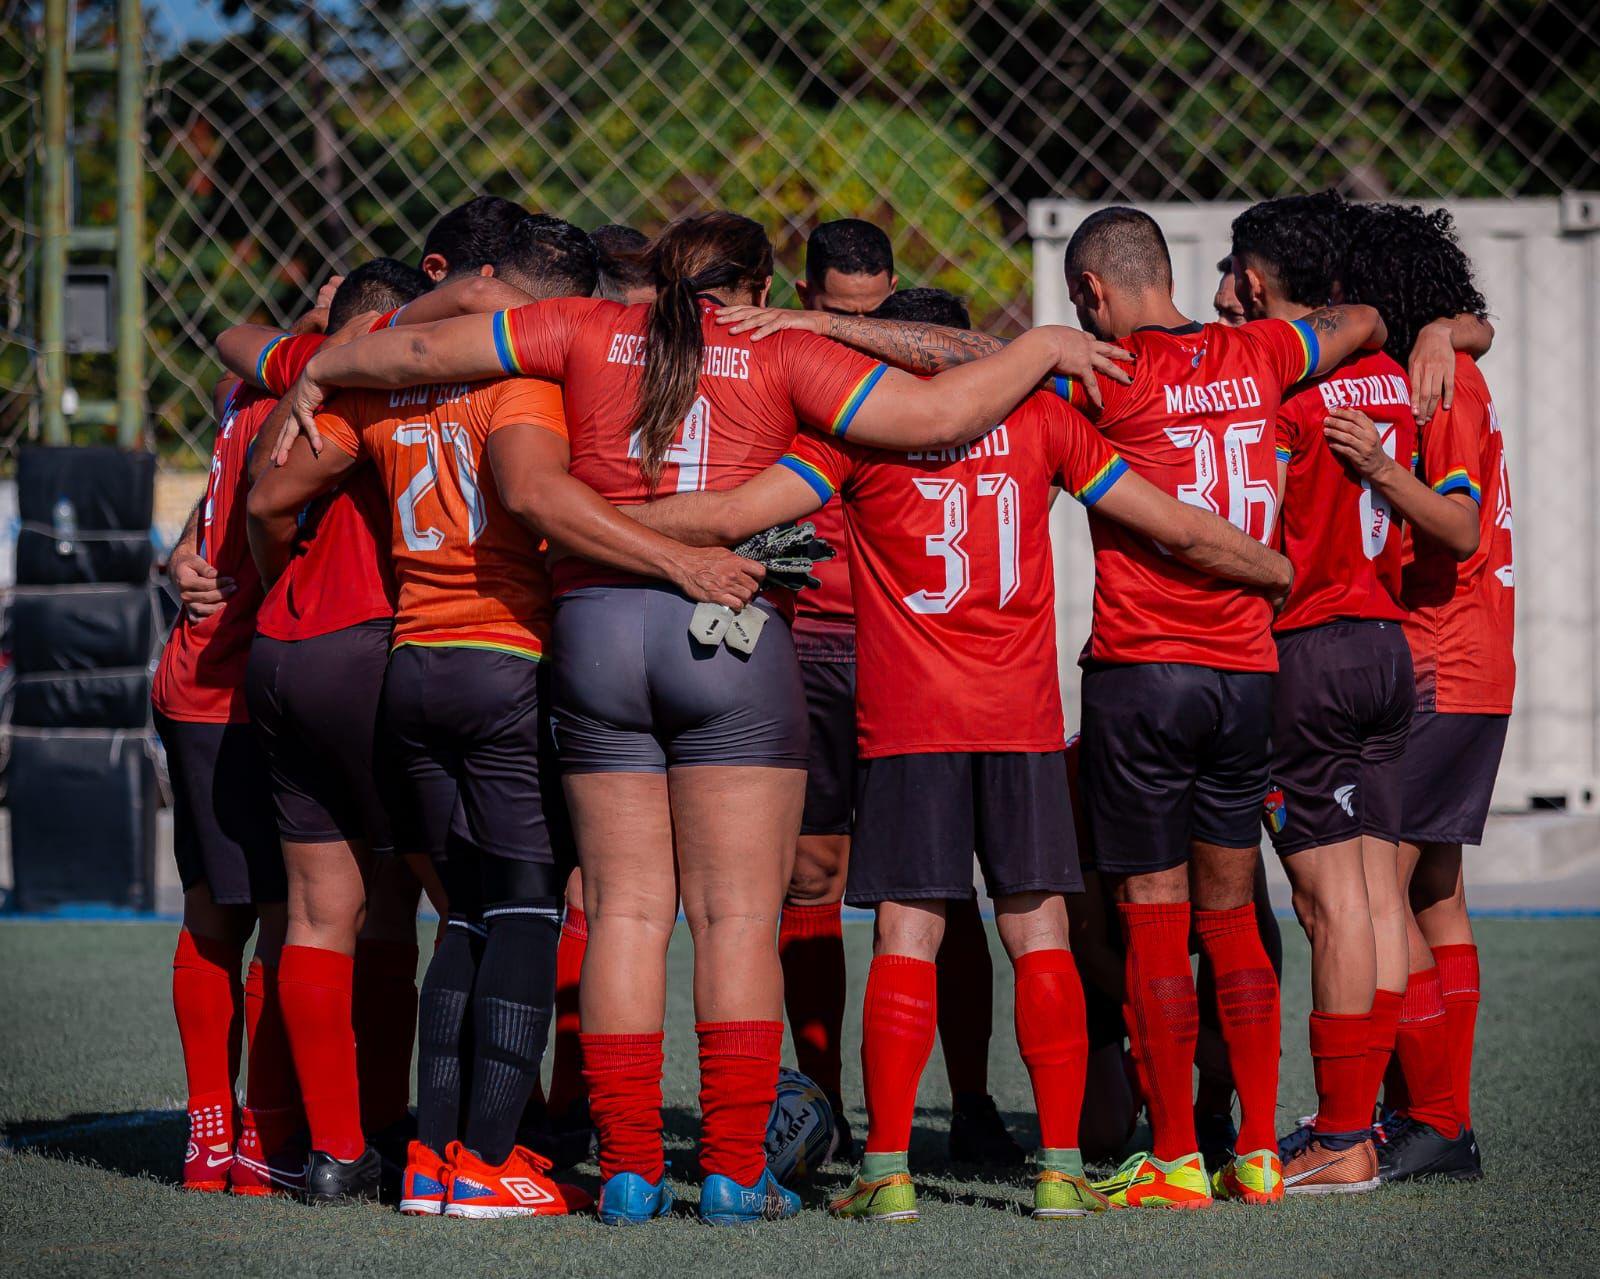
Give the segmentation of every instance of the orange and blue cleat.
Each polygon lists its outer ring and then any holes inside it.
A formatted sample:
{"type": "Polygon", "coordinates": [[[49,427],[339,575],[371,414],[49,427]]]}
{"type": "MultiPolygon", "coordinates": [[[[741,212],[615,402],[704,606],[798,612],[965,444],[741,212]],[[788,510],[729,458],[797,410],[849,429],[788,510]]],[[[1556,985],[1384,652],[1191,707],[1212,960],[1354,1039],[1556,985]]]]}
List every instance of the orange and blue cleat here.
{"type": "Polygon", "coordinates": [[[450,1168],[442,1215],[460,1218],[492,1218],[566,1215],[590,1208],[593,1199],[579,1187],[557,1182],[548,1175],[553,1165],[545,1158],[521,1146],[515,1147],[502,1165],[490,1166],[458,1142],[452,1142],[445,1153],[450,1168]]]}
{"type": "Polygon", "coordinates": [[[404,1215],[438,1215],[443,1212],[448,1192],[451,1169],[449,1163],[426,1145],[418,1141],[413,1141],[408,1144],[405,1168],[403,1172],[399,1210],[404,1215]]]}

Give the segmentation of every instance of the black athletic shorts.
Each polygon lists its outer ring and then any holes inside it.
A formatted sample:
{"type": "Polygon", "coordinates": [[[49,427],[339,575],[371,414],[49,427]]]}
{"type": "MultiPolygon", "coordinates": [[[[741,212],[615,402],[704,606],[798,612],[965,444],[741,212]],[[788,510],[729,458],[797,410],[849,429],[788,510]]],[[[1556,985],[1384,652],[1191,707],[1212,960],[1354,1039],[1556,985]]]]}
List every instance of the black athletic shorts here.
{"type": "Polygon", "coordinates": [[[391,654],[383,696],[384,720],[392,739],[401,782],[395,807],[395,845],[401,853],[425,853],[439,860],[460,842],[491,856],[569,867],[575,863],[571,833],[549,730],[546,663],[505,652],[463,647],[400,645],[391,654]]]}
{"type": "Polygon", "coordinates": [[[1134,664],[1089,666],[1083,674],[1080,780],[1097,869],[1110,874],[1152,873],[1187,863],[1194,840],[1243,850],[1260,844],[1261,807],[1268,788],[1273,677],[1268,673],[1224,671],[1186,664],[1134,664]]]}
{"type": "Polygon", "coordinates": [[[393,795],[392,762],[384,746],[380,709],[392,627],[388,620],[373,620],[305,640],[284,641],[257,634],[252,645],[245,682],[251,714],[269,757],[279,833],[285,841],[308,844],[364,841],[373,852],[391,852],[393,841],[386,801],[393,795]]]}
{"type": "Polygon", "coordinates": [[[1401,838],[1407,843],[1481,845],[1510,719],[1505,715],[1418,711],[1413,717],[1410,734],[1399,768],[1401,783],[1401,838]]]}
{"type": "Polygon", "coordinates": [[[991,898],[1026,892],[1079,892],[1083,888],[1062,751],[1043,753],[930,753],[887,756],[862,760],[857,769],[857,809],[853,829],[845,901],[852,905],[933,899],[965,899],[972,896],[974,851],[991,898]]]}
{"type": "Polygon", "coordinates": [[[267,761],[257,734],[250,724],[175,721],[156,711],[154,719],[166,753],[173,800],[175,858],[184,892],[204,882],[218,905],[268,904],[286,901],[286,874],[274,816],[267,761]]]}
{"type": "Polygon", "coordinates": [[[669,767],[701,765],[802,768],[807,766],[806,703],[789,627],[767,602],[756,602],[768,615],[754,652],[746,656],[722,645],[706,646],[691,638],[688,628],[695,605],[680,593],[665,587],[624,585],[580,588],[558,597],[554,626],[554,730],[563,772],[663,772],[669,767]]]}
{"type": "Polygon", "coordinates": [[[855,712],[855,689],[856,667],[854,661],[814,660],[800,658],[800,669],[805,693],[809,733],[807,779],[801,833],[809,835],[848,835],[854,811],[854,788],[858,754],[855,712]]]}
{"type": "Polygon", "coordinates": [[[1398,623],[1373,620],[1338,621],[1286,634],[1277,640],[1280,668],[1275,685],[1271,783],[1264,818],[1280,857],[1366,835],[1394,843],[1400,832],[1400,767],[1415,704],[1411,651],[1398,623]]]}

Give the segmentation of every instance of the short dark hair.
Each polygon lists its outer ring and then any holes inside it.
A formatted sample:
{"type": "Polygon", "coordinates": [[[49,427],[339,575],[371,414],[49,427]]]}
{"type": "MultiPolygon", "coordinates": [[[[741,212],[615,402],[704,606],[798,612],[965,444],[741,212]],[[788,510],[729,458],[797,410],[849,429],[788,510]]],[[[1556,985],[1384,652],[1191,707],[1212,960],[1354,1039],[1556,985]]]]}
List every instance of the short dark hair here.
{"type": "Polygon", "coordinates": [[[643,232],[623,224],[607,224],[590,231],[590,237],[598,254],[598,278],[595,290],[596,296],[620,302],[629,290],[653,287],[653,280],[642,252],[650,242],[643,232]]]}
{"type": "Polygon", "coordinates": [[[1475,285],[1471,263],[1459,245],[1450,213],[1442,208],[1427,212],[1417,205],[1348,205],[1345,223],[1348,235],[1342,278],[1344,301],[1375,306],[1389,330],[1385,350],[1404,365],[1420,330],[1431,321],[1460,314],[1486,317],[1486,301],[1475,285]]]}
{"type": "Polygon", "coordinates": [[[945,290],[934,287],[916,287],[899,290],[892,294],[871,314],[873,318],[933,324],[962,329],[971,329],[970,315],[965,300],[945,290]]]}
{"type": "Polygon", "coordinates": [[[1241,213],[1232,223],[1232,255],[1234,260],[1245,259],[1271,273],[1289,301],[1309,308],[1327,305],[1342,274],[1345,238],[1343,200],[1334,190],[1314,194],[1289,196],[1260,202],[1241,213]]]}
{"type": "Polygon", "coordinates": [[[587,297],[594,291],[598,270],[596,250],[587,233],[569,222],[544,214],[532,214],[521,219],[512,229],[496,270],[510,284],[537,297],[587,297]]]}
{"type": "Polygon", "coordinates": [[[496,266],[505,249],[512,227],[529,215],[527,210],[513,201],[497,196],[483,194],[443,214],[428,232],[423,249],[422,258],[437,254],[447,262],[447,277],[478,271],[485,265],[496,266]]]}
{"type": "Polygon", "coordinates": [[[392,258],[377,258],[360,265],[344,277],[330,304],[327,328],[330,333],[345,327],[355,317],[366,312],[387,312],[404,305],[429,290],[431,283],[423,271],[392,258]]]}
{"type": "Polygon", "coordinates": [[[822,223],[811,232],[806,245],[806,277],[811,284],[820,285],[825,281],[826,272],[831,269],[847,275],[894,275],[893,251],[889,237],[882,229],[864,220],[851,218],[822,223]]]}
{"type": "Polygon", "coordinates": [[[1173,279],[1170,255],[1165,238],[1158,224],[1146,213],[1124,206],[1113,206],[1096,211],[1079,224],[1068,243],[1065,255],[1065,269],[1068,279],[1090,271],[1112,285],[1141,292],[1152,289],[1171,288],[1173,279]]]}

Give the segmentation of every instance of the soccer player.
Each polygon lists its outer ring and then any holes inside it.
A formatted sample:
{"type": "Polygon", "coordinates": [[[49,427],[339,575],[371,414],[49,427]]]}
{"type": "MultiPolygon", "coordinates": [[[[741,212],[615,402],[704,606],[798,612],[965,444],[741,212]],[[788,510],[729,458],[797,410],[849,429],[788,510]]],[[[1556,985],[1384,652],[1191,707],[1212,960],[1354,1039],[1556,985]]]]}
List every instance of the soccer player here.
{"type": "Polygon", "coordinates": [[[802,435],[784,462],[732,493],[675,498],[646,508],[641,518],[676,535],[731,542],[770,522],[799,519],[838,493],[845,499],[858,629],[857,717],[862,765],[846,901],[876,909],[875,950],[864,1015],[863,1062],[870,1118],[865,1156],[857,1179],[829,1208],[838,1216],[880,1221],[916,1219],[918,1211],[906,1155],[918,1082],[932,1047],[938,994],[935,967],[950,902],[970,901],[974,848],[996,907],[997,928],[1015,968],[1017,1041],[1032,1078],[1043,1138],[1032,1212],[1041,1220],[1084,1215],[1111,1206],[1085,1179],[1077,1138],[1087,1058],[1083,991],[1070,951],[1064,893],[1082,891],[1064,761],[1048,519],[1052,485],[1061,485],[1086,505],[1159,541],[1189,564],[1264,588],[1287,590],[1288,568],[1281,558],[1212,514],[1186,507],[1135,476],[1086,420],[1054,394],[1039,391],[966,447],[888,452],[802,435]]]}
{"type": "Polygon", "coordinates": [[[282,855],[275,837],[265,761],[243,695],[244,671],[263,591],[245,542],[246,457],[256,428],[274,403],[229,377],[216,387],[217,432],[206,490],[169,562],[169,574],[190,599],[167,640],[151,687],[155,722],[166,750],[174,803],[175,849],[184,897],[183,922],[173,963],[172,995],[187,1075],[189,1134],[181,1184],[192,1191],[255,1193],[256,1180],[237,1162],[236,1149],[251,1157],[256,1147],[247,1137],[252,1114],[294,1110],[294,1079],[272,972],[277,964],[284,934],[286,887],[282,855]],[[244,1126],[236,1112],[235,1091],[242,1033],[248,1033],[249,1073],[244,1126]],[[244,948],[254,930],[257,942],[244,985],[240,985],[244,948]]]}
{"type": "MultiPolygon", "coordinates": [[[[1377,1188],[1377,1158],[1370,1134],[1373,1104],[1393,1045],[1407,973],[1405,927],[1396,860],[1400,818],[1400,766],[1415,699],[1410,650],[1400,631],[1406,610],[1400,601],[1401,538],[1390,503],[1331,451],[1323,432],[1330,413],[1353,408],[1381,421],[1382,450],[1405,465],[1417,442],[1409,388],[1402,368],[1384,351],[1361,351],[1285,396],[1275,419],[1284,551],[1296,570],[1293,593],[1272,624],[1279,654],[1272,727],[1272,787],[1267,800],[1267,824],[1293,889],[1295,909],[1312,947],[1310,1043],[1318,1100],[1314,1122],[1283,1143],[1283,1187],[1288,1194],[1350,1193],[1377,1188]]],[[[1233,221],[1232,258],[1238,295],[1248,319],[1302,320],[1333,295],[1343,251],[1342,200],[1327,192],[1258,203],[1233,221]]],[[[1250,1193],[1231,1164],[1216,1177],[1216,1190],[1232,1195],[1250,1193]]]]}
{"type": "Polygon", "coordinates": [[[441,216],[430,229],[423,246],[420,268],[434,284],[473,275],[494,276],[513,228],[529,216],[529,211],[513,201],[494,195],[482,195],[465,202],[441,216]]]}
{"type": "MultiPolygon", "coordinates": [[[[791,1215],[800,1203],[767,1173],[761,1143],[778,1070],[782,981],[774,937],[803,797],[803,700],[787,626],[768,605],[756,605],[769,628],[749,660],[683,643],[694,608],[684,596],[578,560],[557,564],[556,713],[564,775],[582,858],[590,933],[581,989],[585,1077],[601,1142],[601,1220],[642,1222],[665,1211],[672,1199],[664,1184],[659,1115],[665,952],[680,892],[696,943],[696,991],[702,1072],[701,1216],[715,1224],[791,1215]]],[[[976,436],[1054,370],[1093,377],[1099,348],[1082,334],[1044,327],[968,369],[923,381],[807,334],[756,348],[718,332],[711,313],[723,300],[763,301],[770,286],[772,247],[759,225],[729,212],[682,218],[651,245],[657,300],[648,308],[563,300],[371,337],[313,360],[297,390],[296,428],[304,430],[327,385],[392,385],[514,371],[561,378],[573,437],[571,477],[592,483],[604,500],[635,505],[655,492],[729,488],[782,456],[799,422],[887,447],[954,445],[976,436]]],[[[571,525],[546,494],[526,507],[556,545],[569,545],[613,508],[599,499],[571,525]]]]}
{"type": "Polygon", "coordinates": [[[1236,290],[1233,260],[1231,256],[1219,260],[1216,268],[1221,275],[1213,300],[1213,306],[1219,323],[1233,327],[1241,325],[1246,321],[1247,317],[1236,290]]]}
{"type": "MultiPolygon", "coordinates": [[[[1402,627],[1413,652],[1418,705],[1400,769],[1400,866],[1408,891],[1409,970],[1396,1046],[1404,1087],[1398,1100],[1404,1122],[1379,1153],[1380,1177],[1401,1181],[1425,1175],[1471,1180],[1482,1173],[1470,1109],[1472,1046],[1479,995],[1478,956],[1465,904],[1460,848],[1480,843],[1504,743],[1514,690],[1514,571],[1511,500],[1500,426],[1487,385],[1470,357],[1456,354],[1452,390],[1439,389],[1440,409],[1423,426],[1417,476],[1384,454],[1380,435],[1366,414],[1334,413],[1326,428],[1329,444],[1402,513],[1410,527],[1401,598],[1410,611],[1402,627]]],[[[1380,307],[1390,325],[1389,348],[1399,359],[1426,328],[1437,337],[1452,317],[1481,316],[1486,308],[1447,212],[1387,205],[1364,209],[1354,220],[1344,277],[1345,295],[1380,307]]]]}
{"type": "Polygon", "coordinates": [[[643,255],[649,239],[635,228],[618,224],[606,224],[589,232],[598,256],[599,272],[594,296],[628,305],[651,302],[654,296],[654,284],[644,263],[643,255]]]}

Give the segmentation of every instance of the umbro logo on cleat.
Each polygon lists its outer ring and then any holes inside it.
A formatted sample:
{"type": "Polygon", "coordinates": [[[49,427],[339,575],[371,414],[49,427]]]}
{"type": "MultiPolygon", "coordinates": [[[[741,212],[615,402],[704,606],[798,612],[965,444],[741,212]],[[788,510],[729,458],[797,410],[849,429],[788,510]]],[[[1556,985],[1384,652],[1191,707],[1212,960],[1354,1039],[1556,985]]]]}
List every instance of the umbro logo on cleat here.
{"type": "Polygon", "coordinates": [[[529,1206],[556,1202],[555,1196],[533,1179],[525,1177],[501,1177],[500,1183],[520,1204],[529,1206]]]}

